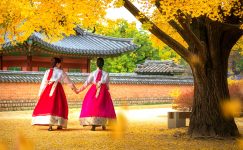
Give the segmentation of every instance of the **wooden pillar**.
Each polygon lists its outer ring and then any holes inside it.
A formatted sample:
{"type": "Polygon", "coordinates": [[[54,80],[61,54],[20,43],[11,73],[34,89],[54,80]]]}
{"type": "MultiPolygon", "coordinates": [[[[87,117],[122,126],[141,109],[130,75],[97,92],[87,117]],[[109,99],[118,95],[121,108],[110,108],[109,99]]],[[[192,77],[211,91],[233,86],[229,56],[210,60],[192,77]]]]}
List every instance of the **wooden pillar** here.
{"type": "Polygon", "coordinates": [[[32,56],[27,56],[27,71],[32,71],[32,56]]]}
{"type": "Polygon", "coordinates": [[[87,71],[89,74],[90,70],[90,60],[91,59],[87,58],[87,71]]]}
{"type": "Polygon", "coordinates": [[[3,70],[3,57],[1,53],[0,56],[0,70],[3,70]]]}

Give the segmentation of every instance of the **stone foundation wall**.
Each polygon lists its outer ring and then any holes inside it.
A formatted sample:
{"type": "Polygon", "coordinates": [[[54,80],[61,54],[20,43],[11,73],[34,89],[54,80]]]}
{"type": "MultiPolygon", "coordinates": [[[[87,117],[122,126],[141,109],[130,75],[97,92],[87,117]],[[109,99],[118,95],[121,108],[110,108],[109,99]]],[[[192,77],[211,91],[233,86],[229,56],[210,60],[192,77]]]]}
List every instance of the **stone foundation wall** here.
{"type": "MultiPolygon", "coordinates": [[[[131,84],[110,84],[110,91],[113,101],[114,105],[130,105],[147,104],[151,104],[172,103],[171,92],[175,90],[180,90],[182,91],[191,89],[194,86],[190,85],[161,85],[131,84]]],[[[29,110],[33,109],[38,100],[38,94],[40,83],[0,83],[0,111],[24,110],[29,110]]],[[[63,85],[67,97],[69,108],[80,108],[84,97],[86,93],[89,88],[77,95],[66,85],[63,85]]],[[[76,84],[77,87],[81,87],[82,83],[78,83],[80,84],[76,84]]]]}

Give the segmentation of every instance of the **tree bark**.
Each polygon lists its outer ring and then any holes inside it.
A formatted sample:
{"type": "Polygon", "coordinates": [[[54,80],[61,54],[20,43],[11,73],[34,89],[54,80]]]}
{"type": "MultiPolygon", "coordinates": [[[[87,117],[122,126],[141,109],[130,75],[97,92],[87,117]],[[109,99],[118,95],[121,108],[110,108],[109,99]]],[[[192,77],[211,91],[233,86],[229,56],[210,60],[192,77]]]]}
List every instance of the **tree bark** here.
{"type": "Polygon", "coordinates": [[[228,67],[228,63],[229,53],[232,47],[237,41],[241,37],[242,33],[240,32],[228,31],[224,30],[223,26],[218,22],[206,21],[205,24],[206,33],[204,39],[208,40],[206,41],[207,47],[206,51],[202,52],[201,50],[196,54],[200,60],[197,64],[192,62],[190,64],[194,78],[194,99],[192,113],[191,115],[188,133],[193,137],[234,137],[239,136],[239,132],[233,117],[229,118],[224,118],[221,107],[222,102],[227,101],[230,99],[227,80],[228,67]],[[234,36],[234,39],[231,37],[234,36]]]}
{"type": "Polygon", "coordinates": [[[221,137],[238,136],[239,134],[238,130],[233,118],[225,118],[221,110],[220,104],[224,101],[229,100],[229,93],[227,81],[227,72],[225,68],[226,62],[225,61],[223,66],[218,68],[213,68],[215,67],[209,65],[205,68],[199,66],[193,68],[194,84],[194,99],[192,112],[190,120],[189,129],[188,133],[193,137],[221,137]]]}

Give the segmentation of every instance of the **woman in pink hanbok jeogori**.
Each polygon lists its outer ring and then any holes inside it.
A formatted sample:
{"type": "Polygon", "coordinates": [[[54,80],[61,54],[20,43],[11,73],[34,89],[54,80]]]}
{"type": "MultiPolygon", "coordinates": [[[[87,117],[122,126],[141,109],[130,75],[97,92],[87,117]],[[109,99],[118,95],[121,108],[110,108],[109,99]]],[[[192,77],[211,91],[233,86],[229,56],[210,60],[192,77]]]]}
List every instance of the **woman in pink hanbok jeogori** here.
{"type": "Polygon", "coordinates": [[[92,84],[90,88],[86,94],[84,98],[80,115],[80,125],[87,126],[92,126],[91,130],[94,131],[97,126],[101,126],[103,130],[105,130],[107,125],[111,122],[116,120],[116,115],[111,97],[110,93],[109,92],[109,74],[106,72],[102,70],[104,63],[104,59],[102,58],[98,58],[96,63],[97,65],[97,70],[91,72],[88,78],[81,88],[77,91],[79,92],[83,91],[85,89],[91,84],[92,84]]]}

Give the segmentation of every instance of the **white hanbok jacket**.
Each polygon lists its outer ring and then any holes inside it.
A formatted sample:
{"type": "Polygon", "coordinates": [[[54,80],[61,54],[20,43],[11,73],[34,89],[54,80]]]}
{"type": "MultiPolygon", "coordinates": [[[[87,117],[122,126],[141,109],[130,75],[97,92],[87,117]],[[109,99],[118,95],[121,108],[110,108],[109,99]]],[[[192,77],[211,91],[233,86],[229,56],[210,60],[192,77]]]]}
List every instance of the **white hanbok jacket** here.
{"type": "Polygon", "coordinates": [[[106,84],[108,91],[109,89],[109,73],[106,72],[102,70],[102,75],[101,80],[96,83],[96,79],[99,71],[99,69],[96,70],[90,73],[89,77],[87,79],[83,85],[80,90],[82,91],[86,89],[90,84],[95,84],[97,89],[96,94],[95,98],[96,97],[97,98],[98,97],[100,92],[100,88],[101,84],[106,84]]]}
{"type": "Polygon", "coordinates": [[[50,92],[49,96],[53,96],[52,95],[56,87],[58,82],[62,83],[63,82],[67,84],[70,88],[75,89],[75,86],[66,73],[62,70],[56,67],[53,68],[53,72],[52,76],[49,81],[47,80],[50,70],[49,68],[45,73],[42,81],[41,84],[38,96],[42,96],[41,95],[48,84],[50,84],[54,82],[54,83],[50,92]]]}

